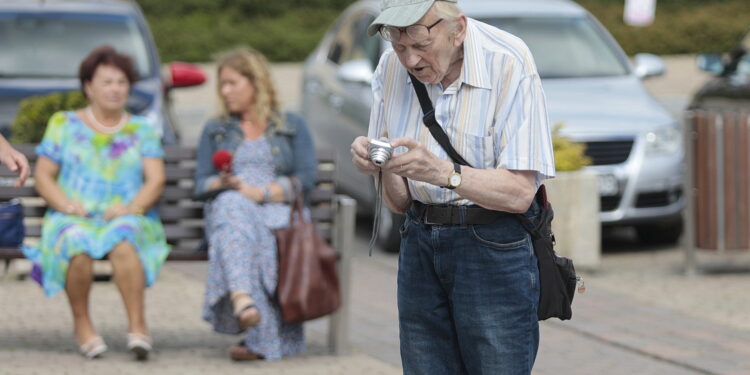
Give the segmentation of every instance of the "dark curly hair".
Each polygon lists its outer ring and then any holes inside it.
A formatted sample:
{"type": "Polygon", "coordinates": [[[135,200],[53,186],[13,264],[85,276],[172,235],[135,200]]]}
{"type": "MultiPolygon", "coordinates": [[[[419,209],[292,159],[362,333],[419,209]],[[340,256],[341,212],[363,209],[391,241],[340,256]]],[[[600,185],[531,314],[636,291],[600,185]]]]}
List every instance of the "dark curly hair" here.
{"type": "Polygon", "coordinates": [[[109,65],[118,68],[124,73],[130,84],[132,86],[134,82],[138,80],[138,75],[134,67],[132,59],[127,55],[119,53],[112,47],[108,45],[103,45],[96,48],[81,62],[78,75],[81,85],[81,90],[84,96],[87,97],[84,88],[85,83],[90,83],[97,68],[101,65],[109,65]]]}

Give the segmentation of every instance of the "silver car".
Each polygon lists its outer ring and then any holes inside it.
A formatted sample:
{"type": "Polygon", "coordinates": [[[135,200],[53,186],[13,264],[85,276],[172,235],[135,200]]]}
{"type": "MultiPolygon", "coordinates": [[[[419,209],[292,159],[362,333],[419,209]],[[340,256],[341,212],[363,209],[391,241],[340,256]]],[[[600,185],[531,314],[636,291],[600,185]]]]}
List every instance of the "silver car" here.
{"type": "MultiPolygon", "coordinates": [[[[601,219],[603,225],[633,225],[642,241],[649,243],[668,243],[677,241],[682,231],[681,213],[685,204],[681,188],[683,154],[681,125],[646,92],[641,79],[662,74],[665,66],[659,57],[646,54],[636,55],[632,64],[614,39],[592,15],[574,2],[565,0],[460,0],[459,5],[467,16],[498,27],[522,38],[528,45],[535,59],[547,98],[550,122],[564,124],[561,133],[587,145],[586,152],[593,162],[589,169],[600,175],[601,219]]],[[[339,161],[337,181],[340,190],[356,198],[363,212],[373,212],[374,188],[370,178],[358,173],[350,161],[349,147],[354,138],[367,133],[371,100],[370,82],[381,53],[391,46],[377,37],[369,37],[365,30],[379,12],[379,0],[362,0],[348,7],[305,62],[301,110],[309,122],[318,146],[335,149],[339,161]]],[[[387,214],[382,225],[380,243],[387,250],[397,250],[399,216],[387,214]]]]}

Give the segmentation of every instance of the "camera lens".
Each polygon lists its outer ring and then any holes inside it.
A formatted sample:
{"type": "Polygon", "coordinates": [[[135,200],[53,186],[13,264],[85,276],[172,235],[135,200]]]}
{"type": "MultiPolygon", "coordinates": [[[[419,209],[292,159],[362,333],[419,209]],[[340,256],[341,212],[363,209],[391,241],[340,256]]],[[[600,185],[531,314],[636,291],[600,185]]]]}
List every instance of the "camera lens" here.
{"type": "Polygon", "coordinates": [[[382,147],[371,147],[369,153],[369,157],[372,162],[377,166],[381,166],[390,158],[391,152],[390,150],[382,147]]]}

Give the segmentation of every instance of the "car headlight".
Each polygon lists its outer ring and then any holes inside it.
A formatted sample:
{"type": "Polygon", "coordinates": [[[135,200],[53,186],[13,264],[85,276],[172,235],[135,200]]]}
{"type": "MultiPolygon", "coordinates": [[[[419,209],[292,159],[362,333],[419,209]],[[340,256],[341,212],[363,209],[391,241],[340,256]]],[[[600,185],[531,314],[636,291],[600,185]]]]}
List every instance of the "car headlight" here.
{"type": "Polygon", "coordinates": [[[669,127],[646,133],[645,137],[646,143],[646,152],[650,154],[675,154],[680,152],[682,145],[682,132],[677,128],[673,127],[669,127]]]}

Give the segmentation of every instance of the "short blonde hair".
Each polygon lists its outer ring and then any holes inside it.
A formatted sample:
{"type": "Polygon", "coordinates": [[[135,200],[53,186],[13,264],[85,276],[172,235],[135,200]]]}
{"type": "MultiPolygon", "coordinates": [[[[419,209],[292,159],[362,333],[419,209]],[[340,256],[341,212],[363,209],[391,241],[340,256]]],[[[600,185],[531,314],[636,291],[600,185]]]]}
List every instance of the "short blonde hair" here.
{"type": "MultiPolygon", "coordinates": [[[[236,71],[248,79],[255,88],[254,105],[260,121],[265,122],[274,122],[282,127],[281,118],[280,104],[277,97],[276,90],[273,84],[267,59],[258,51],[249,47],[241,47],[221,53],[217,59],[217,75],[223,68],[227,67],[236,71]]],[[[230,114],[224,102],[223,105],[224,115],[229,116],[230,114]]],[[[218,82],[217,88],[220,93],[222,83],[218,82]]]]}

